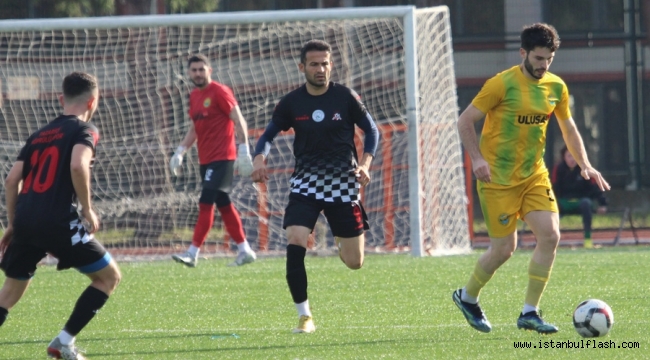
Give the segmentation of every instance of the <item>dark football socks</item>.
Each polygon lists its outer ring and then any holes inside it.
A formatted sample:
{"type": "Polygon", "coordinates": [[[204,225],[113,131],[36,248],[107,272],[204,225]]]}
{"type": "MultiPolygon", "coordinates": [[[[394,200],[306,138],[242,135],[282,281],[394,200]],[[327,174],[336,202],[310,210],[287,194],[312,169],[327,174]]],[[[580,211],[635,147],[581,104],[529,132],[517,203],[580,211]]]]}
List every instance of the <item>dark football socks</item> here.
{"type": "Polygon", "coordinates": [[[286,276],[287,281],[294,303],[299,304],[307,300],[307,285],[308,287],[307,276],[304,261],[306,250],[304,247],[291,244],[287,246],[286,276]]]}
{"type": "Polygon", "coordinates": [[[0,307],[0,327],[4,323],[7,318],[8,314],[8,310],[2,307],[0,307]]]}
{"type": "Polygon", "coordinates": [[[91,286],[89,286],[81,295],[78,299],[74,309],[69,319],[65,325],[64,330],[74,337],[89,323],[98,311],[106,302],[109,297],[107,294],[91,286]]]}

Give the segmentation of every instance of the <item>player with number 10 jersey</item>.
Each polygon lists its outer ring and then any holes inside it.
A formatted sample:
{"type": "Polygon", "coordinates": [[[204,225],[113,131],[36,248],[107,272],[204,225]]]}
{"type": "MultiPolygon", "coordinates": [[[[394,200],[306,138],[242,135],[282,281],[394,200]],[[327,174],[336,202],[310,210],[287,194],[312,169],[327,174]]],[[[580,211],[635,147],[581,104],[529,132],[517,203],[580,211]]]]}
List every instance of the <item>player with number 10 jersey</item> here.
{"type": "Polygon", "coordinates": [[[74,268],[89,278],[90,284],[79,296],[71,314],[61,331],[47,346],[48,357],[81,360],[86,359],[75,345],[75,338],[104,305],[119,283],[121,276],[118,265],[108,252],[94,237],[93,233],[99,229],[100,221],[92,207],[91,180],[91,170],[95,157],[95,150],[99,137],[97,128],[89,123],[97,109],[99,101],[99,88],[97,80],[93,75],[82,72],[73,72],[65,77],[62,84],[63,94],[58,98],[64,110],[61,115],[31,135],[5,178],[5,193],[7,225],[0,239],[0,268],[5,274],[4,284],[0,290],[0,327],[6,320],[10,311],[23,296],[36,272],[38,263],[49,254],[58,259],[57,270],[74,268]]]}
{"type": "MultiPolygon", "coordinates": [[[[14,226],[17,236],[26,231],[30,232],[37,231],[45,235],[56,233],[67,232],[71,235],[75,232],[80,232],[82,237],[86,234],[81,223],[71,173],[70,164],[73,147],[78,144],[83,144],[91,148],[94,154],[99,137],[97,128],[92,124],[82,121],[75,116],[63,115],[57,118],[30,136],[25,145],[19,154],[17,160],[24,162],[23,173],[23,187],[18,196],[14,226]],[[38,228],[33,227],[34,222],[39,224],[38,228]]],[[[45,236],[43,241],[48,241],[49,237],[45,236]]],[[[15,240],[20,241],[19,235],[15,240]]]]}

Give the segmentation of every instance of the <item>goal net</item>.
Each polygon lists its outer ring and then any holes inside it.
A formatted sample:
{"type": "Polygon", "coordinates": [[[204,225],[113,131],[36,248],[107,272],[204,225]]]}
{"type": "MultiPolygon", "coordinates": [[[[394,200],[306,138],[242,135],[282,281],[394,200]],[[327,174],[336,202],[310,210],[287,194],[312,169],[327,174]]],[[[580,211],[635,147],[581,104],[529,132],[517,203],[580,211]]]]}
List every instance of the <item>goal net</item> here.
{"type": "MultiPolygon", "coordinates": [[[[363,201],[370,220],[370,230],[366,233],[367,249],[374,251],[412,251],[414,255],[439,254],[468,251],[470,245],[461,147],[456,129],[457,107],[448,8],[379,7],[295,11],[224,13],[82,19],[0,21],[0,86],[4,99],[0,106],[0,178],[4,178],[28,136],[60,113],[58,97],[63,77],[71,71],[87,71],[99,77],[101,101],[93,122],[101,132],[93,174],[93,200],[103,223],[97,237],[117,256],[167,256],[188,246],[198,214],[198,200],[201,187],[196,147],[187,152],[179,177],[172,176],[167,163],[188,129],[188,96],[192,88],[187,76],[187,55],[200,51],[212,61],[213,79],[232,87],[247,122],[251,137],[255,142],[271,118],[273,108],[283,95],[305,83],[303,75],[298,71],[299,49],[309,39],[324,39],[333,46],[333,80],[357,90],[380,129],[380,144],[371,169],[372,183],[363,190],[363,201]]],[[[235,177],[231,198],[242,217],[247,238],[255,249],[271,252],[283,250],[287,243],[281,222],[289,191],[289,178],[293,168],[292,132],[279,134],[269,158],[270,180],[265,185],[254,185],[249,178],[235,177]]],[[[232,246],[218,216],[202,254],[227,254],[232,246]]],[[[324,218],[319,220],[309,245],[313,250],[332,250],[334,241],[324,218]]],[[[6,207],[2,202],[0,221],[6,227],[6,207]]],[[[362,149],[362,133],[358,134],[358,149],[362,149]]]]}

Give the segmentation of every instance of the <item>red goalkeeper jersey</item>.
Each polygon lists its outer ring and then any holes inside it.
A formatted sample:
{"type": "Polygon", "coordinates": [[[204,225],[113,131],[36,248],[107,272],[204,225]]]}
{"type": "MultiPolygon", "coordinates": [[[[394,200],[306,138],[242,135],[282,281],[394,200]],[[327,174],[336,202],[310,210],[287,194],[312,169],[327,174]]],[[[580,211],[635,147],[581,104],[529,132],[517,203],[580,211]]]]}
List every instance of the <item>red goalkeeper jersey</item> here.
{"type": "Polygon", "coordinates": [[[230,160],[236,160],[236,152],[234,122],[230,118],[230,113],[234,107],[238,105],[233,93],[228,86],[212,81],[205,89],[196,88],[191,92],[189,102],[189,115],[193,122],[196,131],[199,162],[202,166],[215,161],[230,160]]]}

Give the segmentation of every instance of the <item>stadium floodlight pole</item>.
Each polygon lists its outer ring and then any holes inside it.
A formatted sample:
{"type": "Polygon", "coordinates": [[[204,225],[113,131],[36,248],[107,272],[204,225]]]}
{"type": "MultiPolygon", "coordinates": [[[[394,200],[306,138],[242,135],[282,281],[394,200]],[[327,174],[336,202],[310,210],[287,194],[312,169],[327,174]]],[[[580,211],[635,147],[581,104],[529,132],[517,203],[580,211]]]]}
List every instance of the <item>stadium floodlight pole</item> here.
{"type": "Polygon", "coordinates": [[[408,130],[408,137],[409,145],[408,154],[409,178],[408,182],[409,186],[410,220],[411,254],[418,257],[424,256],[423,241],[421,237],[422,231],[421,232],[422,221],[421,212],[420,189],[419,152],[420,142],[418,124],[419,92],[417,84],[417,71],[418,67],[417,63],[416,30],[414,7],[411,8],[404,17],[405,68],[405,77],[406,107],[408,130]]]}

